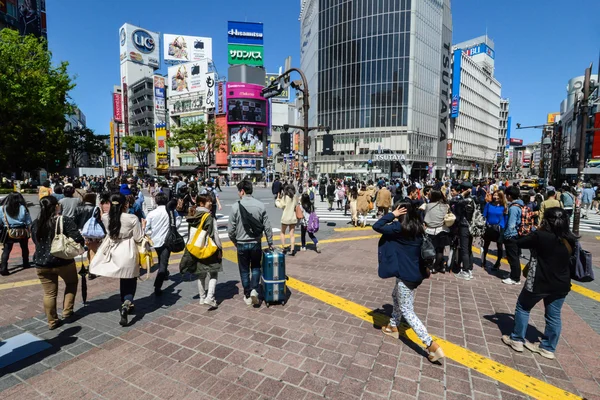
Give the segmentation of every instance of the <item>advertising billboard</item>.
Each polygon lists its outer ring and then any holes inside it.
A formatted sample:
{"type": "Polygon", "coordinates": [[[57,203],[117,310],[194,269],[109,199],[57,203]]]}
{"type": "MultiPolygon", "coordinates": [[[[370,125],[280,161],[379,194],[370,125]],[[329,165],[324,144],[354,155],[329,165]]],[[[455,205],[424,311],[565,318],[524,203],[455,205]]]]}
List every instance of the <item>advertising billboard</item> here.
{"type": "Polygon", "coordinates": [[[206,59],[199,61],[186,63],[168,67],[168,73],[169,95],[171,96],[179,94],[191,93],[203,91],[207,90],[206,82],[208,69],[208,63],[206,59]]]}
{"type": "Polygon", "coordinates": [[[116,122],[122,122],[122,97],[121,93],[113,93],[113,120],[116,122]]]}
{"type": "Polygon", "coordinates": [[[459,114],[460,98],[460,82],[461,68],[462,52],[459,50],[455,50],[453,57],[453,66],[452,89],[451,107],[450,114],[450,118],[457,118],[459,114]]]}
{"type": "Polygon", "coordinates": [[[115,156],[116,152],[115,151],[115,137],[116,135],[114,123],[113,121],[110,121],[110,126],[109,130],[110,134],[109,138],[110,142],[109,146],[110,146],[111,161],[111,165],[114,166],[116,165],[116,161],[115,156]]]}
{"type": "Polygon", "coordinates": [[[207,89],[206,100],[206,104],[207,108],[215,108],[216,104],[216,100],[215,79],[215,73],[208,73],[207,72],[205,81],[207,89]]]}
{"type": "Polygon", "coordinates": [[[231,98],[227,101],[228,107],[228,122],[233,123],[237,122],[244,123],[249,123],[266,124],[266,100],[241,99],[231,98]]]}
{"type": "Polygon", "coordinates": [[[120,62],[131,61],[156,68],[160,68],[159,41],[159,35],[154,32],[146,30],[130,24],[125,24],[119,29],[120,51],[120,62]]]}
{"type": "Polygon", "coordinates": [[[596,159],[600,159],[600,112],[596,113],[595,112],[594,121],[594,127],[593,136],[592,153],[591,158],[596,159]]]}
{"type": "Polygon", "coordinates": [[[556,123],[560,121],[560,113],[558,112],[554,112],[556,113],[548,113],[547,116],[547,124],[551,124],[556,123]]]}
{"type": "Polygon", "coordinates": [[[236,125],[234,126],[229,126],[229,141],[231,148],[230,154],[233,156],[257,156],[262,157],[264,148],[264,143],[265,135],[264,137],[265,127],[260,127],[248,125],[236,125]]]}
{"type": "Polygon", "coordinates": [[[167,136],[166,123],[160,123],[155,125],[156,149],[156,170],[163,170],[168,169],[169,165],[168,159],[167,142],[166,144],[167,136]]]}
{"type": "Polygon", "coordinates": [[[249,45],[263,45],[263,23],[228,21],[228,43],[244,44],[249,45]]]}
{"type": "Polygon", "coordinates": [[[494,60],[495,56],[495,52],[488,46],[484,43],[479,44],[471,47],[464,50],[464,51],[467,55],[472,57],[473,56],[481,54],[485,54],[494,60]]]}
{"type": "Polygon", "coordinates": [[[164,112],[166,108],[166,104],[165,100],[166,96],[165,90],[165,77],[158,75],[153,75],[154,95],[154,107],[155,111],[164,112]]]}
{"type": "Polygon", "coordinates": [[[514,138],[510,138],[509,141],[509,145],[514,146],[519,146],[523,145],[523,140],[521,139],[514,138]]]}
{"type": "MultiPolygon", "coordinates": [[[[271,98],[273,100],[285,101],[289,101],[289,89],[284,89],[280,94],[276,96],[271,98]]],[[[267,87],[271,85],[279,75],[280,74],[267,73],[265,77],[265,87],[267,87]]]]}
{"type": "Polygon", "coordinates": [[[203,59],[212,59],[212,38],[205,37],[189,36],[169,34],[163,34],[163,56],[165,61],[199,61],[203,59]]]}
{"type": "Polygon", "coordinates": [[[232,44],[228,44],[228,63],[231,65],[243,64],[245,65],[264,66],[263,58],[264,50],[263,46],[249,45],[232,44]]]}
{"type": "Polygon", "coordinates": [[[217,83],[217,114],[225,114],[225,83],[221,81],[217,83]]]}

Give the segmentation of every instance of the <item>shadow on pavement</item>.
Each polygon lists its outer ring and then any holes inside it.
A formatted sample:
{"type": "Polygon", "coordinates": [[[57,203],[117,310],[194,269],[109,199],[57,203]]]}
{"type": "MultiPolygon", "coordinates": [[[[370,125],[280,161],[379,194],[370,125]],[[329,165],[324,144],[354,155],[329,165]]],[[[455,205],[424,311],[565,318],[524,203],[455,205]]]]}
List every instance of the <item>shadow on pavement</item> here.
{"type": "MultiPolygon", "coordinates": [[[[502,335],[511,335],[514,325],[514,317],[512,314],[502,313],[496,313],[491,315],[484,315],[484,318],[493,323],[497,325],[502,335]]],[[[526,335],[527,340],[533,343],[538,341],[538,337],[542,337],[542,333],[535,327],[530,324],[529,323],[526,335]]]]}
{"type": "MultiPolygon", "coordinates": [[[[11,373],[17,372],[41,361],[50,356],[59,352],[63,346],[67,346],[73,343],[77,340],[76,334],[81,330],[81,327],[73,326],[59,332],[57,336],[53,338],[44,340],[51,345],[51,347],[22,360],[7,366],[0,370],[0,376],[11,373]]],[[[27,346],[33,346],[36,344],[28,344],[27,346]]]]}

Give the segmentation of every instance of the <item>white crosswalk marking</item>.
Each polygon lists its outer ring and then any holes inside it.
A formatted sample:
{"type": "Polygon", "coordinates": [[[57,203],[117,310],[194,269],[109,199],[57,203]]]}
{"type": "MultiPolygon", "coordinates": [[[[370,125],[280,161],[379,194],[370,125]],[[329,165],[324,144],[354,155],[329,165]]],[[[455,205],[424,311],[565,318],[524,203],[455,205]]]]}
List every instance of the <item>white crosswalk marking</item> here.
{"type": "MultiPolygon", "coordinates": [[[[345,222],[347,223],[352,221],[350,210],[349,209],[345,216],[343,210],[337,210],[334,206],[334,210],[329,211],[326,205],[322,206],[316,205],[315,210],[319,218],[320,222],[345,222]]],[[[367,223],[371,224],[377,220],[377,218],[373,216],[375,212],[371,212],[367,218],[367,223]]]]}
{"type": "MultiPolygon", "coordinates": [[[[595,212],[596,211],[590,210],[588,212],[588,218],[586,219],[582,217],[580,220],[580,232],[583,232],[600,234],[600,215],[595,212]]],[[[571,228],[573,221],[571,219],[571,228]]]]}

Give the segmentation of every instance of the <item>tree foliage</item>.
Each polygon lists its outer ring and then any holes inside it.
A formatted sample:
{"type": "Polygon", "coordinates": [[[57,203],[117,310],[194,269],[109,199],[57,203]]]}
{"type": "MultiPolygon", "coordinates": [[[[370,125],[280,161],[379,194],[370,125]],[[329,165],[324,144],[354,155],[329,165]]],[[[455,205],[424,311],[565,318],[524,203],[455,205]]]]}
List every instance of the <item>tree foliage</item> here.
{"type": "Polygon", "coordinates": [[[95,135],[92,129],[75,127],[71,130],[65,131],[69,160],[71,167],[78,167],[87,155],[90,160],[94,159],[110,150],[104,141],[110,136],[106,135],[95,135]]]}
{"type": "Polygon", "coordinates": [[[52,64],[52,55],[47,49],[45,40],[31,35],[23,37],[11,29],[2,29],[0,33],[0,137],[2,142],[0,146],[0,170],[9,171],[32,170],[36,168],[55,164],[55,160],[66,161],[67,141],[64,132],[65,116],[73,110],[68,93],[74,86],[67,70],[68,63],[62,62],[56,66],[52,64]]]}
{"type": "Polygon", "coordinates": [[[174,129],[171,138],[167,139],[167,144],[171,147],[179,147],[181,152],[191,152],[195,154],[199,163],[209,163],[207,156],[221,151],[221,146],[226,143],[226,138],[220,127],[212,121],[209,122],[193,122],[174,129]]]}
{"type": "Polygon", "coordinates": [[[156,146],[156,141],[152,137],[135,135],[129,135],[121,138],[121,142],[124,149],[134,157],[138,160],[138,165],[141,165],[143,161],[145,156],[149,153],[153,152],[156,146]]]}

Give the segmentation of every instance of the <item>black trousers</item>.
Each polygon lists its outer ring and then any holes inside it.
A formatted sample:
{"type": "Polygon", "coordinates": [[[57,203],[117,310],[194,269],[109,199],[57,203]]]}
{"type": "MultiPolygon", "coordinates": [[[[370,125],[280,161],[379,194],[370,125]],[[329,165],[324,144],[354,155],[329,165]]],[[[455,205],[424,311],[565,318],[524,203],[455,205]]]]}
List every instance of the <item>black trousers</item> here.
{"type": "Polygon", "coordinates": [[[133,302],[137,287],[137,278],[120,278],[120,294],[122,304],[126,300],[133,302]]]}
{"type": "Polygon", "coordinates": [[[459,251],[460,255],[459,259],[462,264],[461,270],[466,271],[473,271],[473,255],[472,250],[473,238],[470,233],[468,227],[464,226],[460,226],[458,229],[459,241],[459,251]]]}
{"type": "Polygon", "coordinates": [[[504,245],[506,252],[506,256],[511,269],[510,274],[510,278],[514,281],[520,281],[521,273],[519,250],[517,243],[517,238],[504,239],[504,245]]]}
{"type": "Polygon", "coordinates": [[[29,265],[29,252],[28,243],[29,239],[25,238],[20,240],[16,240],[7,238],[4,244],[3,253],[2,251],[1,261],[0,265],[4,268],[8,263],[9,258],[14,244],[19,243],[21,248],[23,261],[23,265],[29,265]]]}
{"type": "Polygon", "coordinates": [[[164,245],[155,249],[158,255],[158,262],[159,268],[155,280],[154,284],[155,288],[161,289],[164,281],[168,275],[168,265],[170,254],[170,250],[164,245]]]}

